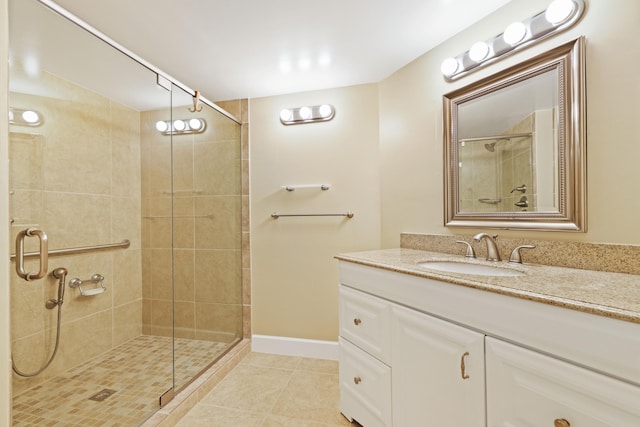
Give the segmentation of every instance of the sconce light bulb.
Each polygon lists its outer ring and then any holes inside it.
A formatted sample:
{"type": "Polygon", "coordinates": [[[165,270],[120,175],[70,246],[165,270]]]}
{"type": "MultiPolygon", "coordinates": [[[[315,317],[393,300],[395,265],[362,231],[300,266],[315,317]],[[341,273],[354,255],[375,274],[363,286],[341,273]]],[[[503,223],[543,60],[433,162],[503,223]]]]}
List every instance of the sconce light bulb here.
{"type": "Polygon", "coordinates": [[[522,41],[525,37],[527,32],[526,26],[521,22],[515,22],[506,27],[503,36],[505,42],[512,46],[517,44],[522,41]]]}
{"type": "Polygon", "coordinates": [[[14,112],[11,110],[10,109],[8,114],[9,118],[9,121],[13,121],[14,119],[14,112]]]}
{"type": "Polygon", "coordinates": [[[173,129],[177,131],[184,131],[186,127],[186,126],[185,122],[182,120],[174,120],[173,123],[173,129]]]}
{"type": "Polygon", "coordinates": [[[489,47],[487,43],[482,41],[483,42],[477,42],[470,48],[469,52],[469,56],[473,61],[478,62],[482,61],[488,56],[489,52],[489,47]]]}
{"type": "Polygon", "coordinates": [[[459,68],[459,64],[457,60],[451,57],[444,60],[441,65],[441,70],[442,74],[448,77],[451,76],[457,72],[459,68]]]}
{"type": "Polygon", "coordinates": [[[284,122],[289,121],[293,119],[293,114],[291,110],[289,109],[282,109],[280,113],[280,119],[284,122]]]}
{"type": "Polygon", "coordinates": [[[27,110],[22,113],[22,118],[25,122],[30,124],[37,123],[39,120],[39,116],[35,111],[27,110]]]}
{"type": "Polygon", "coordinates": [[[546,10],[545,15],[546,20],[555,26],[565,21],[570,17],[574,10],[574,2],[571,0],[554,0],[549,6],[546,10]]]}
{"type": "Polygon", "coordinates": [[[203,124],[201,120],[202,119],[193,118],[189,120],[189,127],[193,130],[198,130],[202,128],[203,124]]]}
{"type": "Polygon", "coordinates": [[[300,117],[304,120],[307,120],[311,118],[312,112],[310,108],[308,107],[302,107],[301,109],[300,107],[299,113],[300,117]]]}
{"type": "Polygon", "coordinates": [[[157,121],[155,125],[156,129],[160,132],[165,132],[168,130],[169,126],[166,121],[157,121]]]}
{"type": "Polygon", "coordinates": [[[326,104],[324,104],[319,107],[319,113],[321,117],[325,118],[329,117],[332,113],[332,109],[330,105],[326,104]]]}

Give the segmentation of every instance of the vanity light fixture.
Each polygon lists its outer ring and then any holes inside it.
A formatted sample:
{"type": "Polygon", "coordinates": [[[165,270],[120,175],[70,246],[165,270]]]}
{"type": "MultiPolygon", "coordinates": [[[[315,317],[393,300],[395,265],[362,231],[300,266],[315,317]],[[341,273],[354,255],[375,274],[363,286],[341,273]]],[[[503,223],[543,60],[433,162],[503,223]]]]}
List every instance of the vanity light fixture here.
{"type": "Polygon", "coordinates": [[[333,106],[329,104],[321,104],[323,105],[311,106],[307,106],[296,108],[291,108],[283,109],[280,113],[280,120],[283,125],[303,124],[331,120],[335,115],[335,110],[333,106]]]}
{"type": "Polygon", "coordinates": [[[174,134],[178,135],[183,134],[202,133],[206,128],[206,121],[201,118],[192,118],[183,120],[179,119],[173,120],[161,120],[156,122],[155,126],[158,131],[164,135],[170,135],[174,134]]]}
{"type": "Polygon", "coordinates": [[[12,108],[10,106],[9,111],[9,124],[12,125],[28,126],[33,127],[40,126],[43,122],[42,115],[34,110],[28,110],[12,108]]]}
{"type": "Polygon", "coordinates": [[[445,59],[441,66],[441,71],[446,80],[453,80],[520,49],[538,42],[545,38],[569,28],[579,20],[585,11],[585,0],[553,0],[545,10],[520,22],[515,22],[506,27],[503,33],[484,41],[477,42],[467,51],[456,56],[445,59]]]}

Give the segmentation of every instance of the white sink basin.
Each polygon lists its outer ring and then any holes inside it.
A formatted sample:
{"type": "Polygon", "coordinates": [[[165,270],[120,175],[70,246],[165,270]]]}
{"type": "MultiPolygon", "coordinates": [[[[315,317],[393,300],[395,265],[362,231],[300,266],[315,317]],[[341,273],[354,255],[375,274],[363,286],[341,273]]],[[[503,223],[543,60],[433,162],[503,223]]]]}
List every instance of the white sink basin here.
{"type": "Polygon", "coordinates": [[[502,267],[451,261],[434,261],[430,262],[419,263],[418,266],[422,268],[435,271],[474,275],[491,276],[522,276],[525,274],[516,270],[502,267]]]}

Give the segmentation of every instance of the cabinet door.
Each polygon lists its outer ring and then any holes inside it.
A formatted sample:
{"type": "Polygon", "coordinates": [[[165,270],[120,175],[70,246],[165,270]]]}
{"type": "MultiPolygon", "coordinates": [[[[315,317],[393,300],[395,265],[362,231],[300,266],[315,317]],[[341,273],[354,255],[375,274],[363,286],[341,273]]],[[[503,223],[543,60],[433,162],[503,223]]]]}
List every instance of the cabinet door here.
{"type": "Polygon", "coordinates": [[[392,408],[394,426],[411,427],[437,426],[456,427],[483,427],[485,423],[484,362],[484,335],[457,325],[399,306],[393,306],[392,311],[392,408]]]}
{"type": "Polygon", "coordinates": [[[492,338],[486,338],[487,397],[488,427],[640,427],[640,388],[557,359],[511,344],[492,338]]]}

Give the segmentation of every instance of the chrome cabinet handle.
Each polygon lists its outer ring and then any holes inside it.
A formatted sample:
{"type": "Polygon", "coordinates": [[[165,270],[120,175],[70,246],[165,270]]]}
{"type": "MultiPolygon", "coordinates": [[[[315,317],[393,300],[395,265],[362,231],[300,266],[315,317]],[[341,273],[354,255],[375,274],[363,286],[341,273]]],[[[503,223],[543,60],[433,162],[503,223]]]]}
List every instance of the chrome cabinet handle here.
{"type": "Polygon", "coordinates": [[[555,419],[554,422],[554,427],[570,427],[570,423],[565,419],[555,419]]]}
{"type": "Polygon", "coordinates": [[[48,268],[48,238],[45,232],[39,229],[33,228],[29,228],[19,232],[16,237],[16,271],[18,276],[28,281],[34,280],[42,278],[47,274],[48,268]],[[40,243],[39,254],[40,264],[38,273],[26,272],[24,268],[24,241],[25,237],[34,237],[34,236],[38,237],[40,243]]]}
{"type": "Polygon", "coordinates": [[[467,379],[471,378],[466,374],[465,357],[468,356],[469,356],[469,352],[465,352],[462,356],[461,359],[461,363],[460,367],[461,369],[461,373],[462,379],[467,379]]]}

